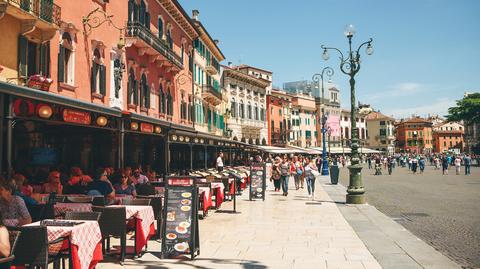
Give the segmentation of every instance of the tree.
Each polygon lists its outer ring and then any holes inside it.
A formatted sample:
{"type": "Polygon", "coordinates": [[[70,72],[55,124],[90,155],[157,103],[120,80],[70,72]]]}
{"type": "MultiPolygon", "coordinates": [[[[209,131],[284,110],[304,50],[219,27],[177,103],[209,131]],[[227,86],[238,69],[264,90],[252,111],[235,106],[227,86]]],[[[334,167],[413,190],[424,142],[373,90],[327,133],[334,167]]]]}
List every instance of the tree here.
{"type": "Polygon", "coordinates": [[[480,123],[480,93],[474,93],[466,95],[463,99],[457,101],[457,106],[451,107],[447,110],[449,114],[446,117],[448,122],[459,121],[464,121],[466,125],[474,123],[480,123]]]}

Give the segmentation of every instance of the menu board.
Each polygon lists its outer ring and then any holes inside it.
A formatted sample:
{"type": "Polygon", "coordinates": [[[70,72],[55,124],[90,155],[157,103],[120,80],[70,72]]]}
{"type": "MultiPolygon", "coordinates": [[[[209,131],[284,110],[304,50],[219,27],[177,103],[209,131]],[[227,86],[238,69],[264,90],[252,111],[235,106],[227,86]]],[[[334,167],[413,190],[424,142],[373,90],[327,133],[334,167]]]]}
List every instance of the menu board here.
{"type": "Polygon", "coordinates": [[[263,163],[252,163],[250,167],[250,194],[249,196],[250,200],[255,199],[261,199],[265,200],[266,179],[265,166],[263,163]]]}
{"type": "Polygon", "coordinates": [[[199,252],[198,214],[198,191],[193,178],[189,177],[168,177],[165,189],[164,212],[162,238],[162,258],[166,257],[175,257],[181,255],[191,255],[192,260],[199,252]]]}

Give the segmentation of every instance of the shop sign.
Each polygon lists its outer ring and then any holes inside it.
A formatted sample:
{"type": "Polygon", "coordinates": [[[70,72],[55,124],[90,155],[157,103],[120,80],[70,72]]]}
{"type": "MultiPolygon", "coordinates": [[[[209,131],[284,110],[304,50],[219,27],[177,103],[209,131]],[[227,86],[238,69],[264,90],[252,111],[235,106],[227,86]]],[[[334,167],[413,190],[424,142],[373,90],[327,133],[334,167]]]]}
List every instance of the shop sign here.
{"type": "Polygon", "coordinates": [[[140,128],[141,132],[152,133],[153,133],[154,129],[154,126],[152,124],[144,123],[140,123],[140,128]]]}
{"type": "Polygon", "coordinates": [[[85,112],[76,110],[68,109],[64,109],[63,112],[63,120],[66,122],[81,124],[89,125],[91,122],[91,116],[89,112],[85,112]]]}

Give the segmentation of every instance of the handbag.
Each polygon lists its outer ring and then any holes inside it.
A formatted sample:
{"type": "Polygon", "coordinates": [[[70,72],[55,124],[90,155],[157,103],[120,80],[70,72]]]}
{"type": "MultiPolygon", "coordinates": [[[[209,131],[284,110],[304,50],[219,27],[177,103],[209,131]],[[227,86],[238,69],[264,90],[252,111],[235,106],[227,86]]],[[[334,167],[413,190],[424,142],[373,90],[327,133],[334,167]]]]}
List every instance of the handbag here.
{"type": "Polygon", "coordinates": [[[302,169],[301,168],[297,168],[296,171],[297,175],[301,176],[303,173],[302,169]]]}

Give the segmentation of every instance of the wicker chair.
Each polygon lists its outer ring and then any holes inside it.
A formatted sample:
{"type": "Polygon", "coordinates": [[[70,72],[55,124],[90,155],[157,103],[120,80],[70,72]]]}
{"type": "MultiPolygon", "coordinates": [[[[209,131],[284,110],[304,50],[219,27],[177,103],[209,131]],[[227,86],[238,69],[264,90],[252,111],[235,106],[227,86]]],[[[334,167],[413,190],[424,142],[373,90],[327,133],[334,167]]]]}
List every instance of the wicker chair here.
{"type": "Polygon", "coordinates": [[[0,268],[10,268],[14,259],[15,259],[14,253],[16,248],[16,244],[21,233],[22,232],[18,231],[9,230],[10,251],[10,256],[2,258],[0,258],[0,268]]]}
{"type": "Polygon", "coordinates": [[[15,266],[35,267],[48,268],[48,264],[50,263],[59,261],[60,257],[55,253],[49,252],[49,246],[54,245],[62,244],[64,238],[60,238],[52,242],[48,242],[47,231],[47,226],[25,226],[23,227],[12,227],[12,231],[21,231],[15,246],[15,250],[13,254],[15,257],[12,263],[15,266]]]}
{"type": "Polygon", "coordinates": [[[110,250],[110,237],[115,236],[120,238],[121,247],[120,254],[120,259],[123,264],[126,251],[126,211],[125,207],[106,207],[92,206],[92,210],[95,212],[100,212],[101,214],[99,221],[98,220],[102,235],[103,247],[103,254],[110,250]]]}
{"type": "Polygon", "coordinates": [[[55,218],[54,205],[52,204],[38,204],[34,205],[28,205],[27,208],[32,219],[32,222],[35,222],[40,221],[46,219],[53,219],[55,218]]]}
{"type": "Polygon", "coordinates": [[[137,199],[125,198],[123,199],[122,200],[122,205],[132,205],[143,206],[147,206],[151,204],[151,199],[137,199]]]}
{"type": "Polygon", "coordinates": [[[99,221],[101,214],[100,212],[76,212],[68,211],[70,212],[66,212],[65,217],[66,220],[84,220],[99,221]]]}
{"type": "Polygon", "coordinates": [[[92,203],[93,199],[93,197],[77,196],[79,197],[71,197],[67,196],[65,202],[72,203],[92,203]]]}

